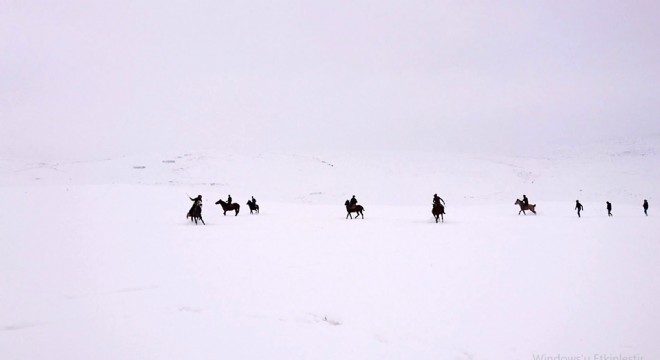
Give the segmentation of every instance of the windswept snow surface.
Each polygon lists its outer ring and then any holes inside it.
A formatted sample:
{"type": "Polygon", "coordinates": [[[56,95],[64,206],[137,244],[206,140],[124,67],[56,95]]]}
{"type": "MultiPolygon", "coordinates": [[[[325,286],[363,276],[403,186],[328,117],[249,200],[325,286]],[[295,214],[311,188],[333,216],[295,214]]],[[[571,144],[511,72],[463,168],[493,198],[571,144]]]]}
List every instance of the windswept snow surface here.
{"type": "Polygon", "coordinates": [[[601,355],[660,359],[660,242],[657,206],[660,177],[658,148],[621,145],[613,150],[582,149],[531,157],[420,154],[306,156],[269,154],[253,155],[203,153],[129,157],[91,161],[48,163],[0,160],[0,350],[2,359],[551,359],[558,356],[596,360],[601,355]],[[186,196],[203,195],[206,226],[192,224],[184,217],[192,202],[186,196]],[[365,207],[365,219],[346,220],[343,202],[354,194],[365,207]],[[448,204],[444,223],[435,224],[430,212],[431,197],[436,191],[448,204]],[[238,216],[223,215],[215,201],[230,194],[242,207],[238,216]],[[513,202],[524,193],[537,205],[538,215],[519,215],[513,202]],[[251,216],[245,202],[254,195],[261,206],[261,214],[251,216]],[[586,206],[581,219],[572,211],[577,198],[586,206]],[[643,215],[641,204],[646,197],[651,205],[648,218],[643,215]],[[612,201],[614,218],[606,216],[605,201],[612,201]]]}

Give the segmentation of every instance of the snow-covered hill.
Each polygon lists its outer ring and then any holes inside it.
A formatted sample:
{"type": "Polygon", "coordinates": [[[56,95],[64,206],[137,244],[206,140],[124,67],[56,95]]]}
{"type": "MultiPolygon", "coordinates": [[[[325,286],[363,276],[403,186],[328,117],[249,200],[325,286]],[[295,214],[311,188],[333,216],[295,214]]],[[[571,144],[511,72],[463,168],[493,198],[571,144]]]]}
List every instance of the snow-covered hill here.
{"type": "Polygon", "coordinates": [[[307,155],[206,153],[148,155],[72,162],[0,160],[0,347],[3,359],[379,359],[523,359],[565,357],[596,359],[595,355],[660,358],[658,310],[660,257],[659,225],[654,207],[658,198],[660,148],[655,141],[587,145],[546,154],[516,156],[425,153],[307,155]],[[184,216],[191,203],[186,195],[203,194],[205,226],[194,226],[184,216]],[[343,202],[354,194],[366,208],[364,220],[346,220],[343,202]],[[430,213],[431,196],[436,192],[448,202],[445,223],[436,225],[430,213]],[[230,194],[243,206],[238,216],[223,216],[215,201],[230,194]],[[514,201],[524,193],[538,206],[538,215],[519,216],[514,201]],[[250,196],[258,198],[262,213],[250,216],[245,203],[250,196]],[[586,206],[581,219],[573,211],[575,198],[586,206]],[[647,218],[643,215],[641,205],[643,198],[652,204],[647,218]],[[605,201],[612,201],[614,217],[606,217],[605,201]]]}

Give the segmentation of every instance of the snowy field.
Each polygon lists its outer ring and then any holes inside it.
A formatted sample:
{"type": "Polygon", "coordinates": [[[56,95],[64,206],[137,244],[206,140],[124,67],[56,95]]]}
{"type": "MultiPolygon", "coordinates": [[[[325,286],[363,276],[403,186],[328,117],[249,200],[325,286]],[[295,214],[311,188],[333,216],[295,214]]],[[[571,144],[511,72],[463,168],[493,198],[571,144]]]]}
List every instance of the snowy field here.
{"type": "Polygon", "coordinates": [[[620,144],[605,151],[598,145],[526,157],[454,155],[421,153],[312,156],[277,154],[242,155],[214,152],[58,162],[0,160],[0,359],[553,359],[559,357],[578,359],[660,359],[660,224],[658,218],[660,151],[655,140],[650,145],[620,144]],[[203,195],[206,226],[192,224],[184,217],[191,203],[187,196],[203,195]],[[365,219],[346,220],[343,203],[354,193],[365,209],[365,219]],[[430,213],[431,197],[436,192],[448,203],[444,223],[436,224],[430,213]],[[230,194],[242,206],[239,216],[223,215],[215,201],[230,194]],[[519,216],[514,201],[524,193],[537,205],[538,215],[519,216]],[[261,214],[251,216],[245,202],[254,195],[261,206],[261,214]],[[577,198],[586,206],[581,219],[572,211],[577,198]],[[650,200],[649,217],[643,216],[642,199],[650,200]],[[613,218],[606,216],[605,201],[613,202],[613,218]]]}

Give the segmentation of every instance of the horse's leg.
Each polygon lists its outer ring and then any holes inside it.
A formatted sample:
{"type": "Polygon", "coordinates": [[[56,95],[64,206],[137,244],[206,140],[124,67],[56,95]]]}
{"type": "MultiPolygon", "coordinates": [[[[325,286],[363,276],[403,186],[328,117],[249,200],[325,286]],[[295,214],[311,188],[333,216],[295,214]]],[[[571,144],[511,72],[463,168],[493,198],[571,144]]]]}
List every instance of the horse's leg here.
{"type": "Polygon", "coordinates": [[[205,224],[205,223],[202,217],[201,216],[200,214],[200,221],[201,221],[204,226],[205,224]]]}

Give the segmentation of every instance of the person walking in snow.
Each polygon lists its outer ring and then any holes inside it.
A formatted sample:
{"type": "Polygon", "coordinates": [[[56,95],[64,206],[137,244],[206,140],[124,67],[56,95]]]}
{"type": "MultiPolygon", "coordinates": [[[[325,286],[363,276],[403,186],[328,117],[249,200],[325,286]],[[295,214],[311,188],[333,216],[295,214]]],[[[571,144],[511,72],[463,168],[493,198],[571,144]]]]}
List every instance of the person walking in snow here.
{"type": "Polygon", "coordinates": [[[583,209],[583,205],[578,201],[580,200],[576,200],[576,204],[575,208],[577,211],[578,218],[582,216],[580,214],[583,209]]]}
{"type": "Polygon", "coordinates": [[[645,215],[648,216],[647,209],[648,211],[649,206],[648,201],[645,199],[643,203],[643,207],[645,215]]]}
{"type": "Polygon", "coordinates": [[[606,203],[606,208],[608,212],[608,216],[610,217],[613,216],[611,212],[612,210],[612,205],[608,200],[606,203]]]}

